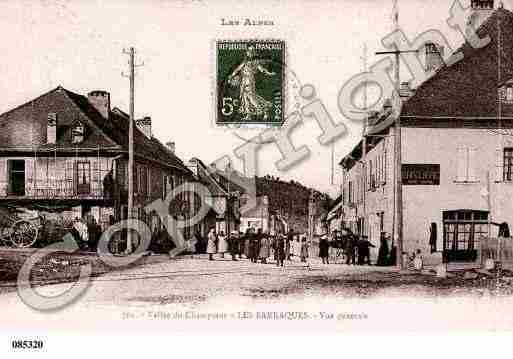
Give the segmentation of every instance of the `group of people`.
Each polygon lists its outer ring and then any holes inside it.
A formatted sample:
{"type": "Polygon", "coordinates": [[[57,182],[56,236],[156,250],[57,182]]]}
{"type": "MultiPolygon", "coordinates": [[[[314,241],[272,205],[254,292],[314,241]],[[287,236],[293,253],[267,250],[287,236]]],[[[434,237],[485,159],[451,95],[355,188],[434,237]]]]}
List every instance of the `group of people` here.
{"type": "Polygon", "coordinates": [[[81,249],[85,250],[96,251],[97,246],[102,234],[102,228],[96,220],[94,216],[89,215],[84,218],[76,217],[73,222],[69,230],[81,249]]]}
{"type": "MultiPolygon", "coordinates": [[[[273,235],[265,233],[260,229],[248,228],[245,233],[236,231],[226,234],[222,231],[217,232],[215,228],[211,228],[208,234],[204,249],[201,249],[201,236],[197,234],[197,245],[196,252],[201,253],[206,252],[212,261],[217,253],[219,258],[225,258],[225,255],[230,255],[232,260],[236,261],[244,257],[248,259],[253,263],[267,263],[272,257],[278,266],[283,266],[286,261],[291,261],[294,256],[302,262],[306,262],[309,255],[309,247],[306,238],[295,234],[291,228],[290,232],[273,235]]],[[[376,248],[374,244],[369,241],[367,236],[354,234],[348,228],[341,231],[334,230],[331,241],[327,234],[319,238],[319,256],[324,264],[329,264],[330,255],[332,248],[339,249],[343,256],[347,265],[371,265],[371,248],[376,248]]],[[[387,234],[382,232],[376,265],[381,266],[393,265],[395,258],[394,247],[389,251],[387,234]]]]}
{"type": "MultiPolygon", "coordinates": [[[[337,248],[341,250],[345,258],[345,263],[348,265],[352,264],[353,265],[371,265],[370,252],[370,248],[375,248],[376,246],[369,241],[367,235],[357,235],[353,233],[349,229],[345,229],[341,232],[335,229],[331,242],[326,234],[319,239],[319,256],[324,264],[329,264],[330,248],[337,248]]],[[[380,243],[376,265],[381,266],[391,265],[391,262],[396,260],[393,258],[395,252],[388,249],[388,239],[384,231],[381,235],[380,243]]]]}
{"type": "Polygon", "coordinates": [[[253,263],[261,263],[266,264],[270,258],[274,258],[277,266],[283,266],[286,260],[291,261],[293,256],[298,256],[302,262],[306,262],[308,257],[308,246],[305,236],[300,241],[299,236],[295,235],[292,229],[286,234],[280,233],[273,235],[263,232],[260,228],[255,232],[254,228],[248,228],[245,233],[234,231],[227,235],[222,231],[217,232],[213,227],[208,234],[206,252],[209,256],[209,260],[214,260],[214,255],[219,254],[220,258],[224,258],[225,253],[229,253],[233,261],[241,259],[243,255],[253,263]]]}

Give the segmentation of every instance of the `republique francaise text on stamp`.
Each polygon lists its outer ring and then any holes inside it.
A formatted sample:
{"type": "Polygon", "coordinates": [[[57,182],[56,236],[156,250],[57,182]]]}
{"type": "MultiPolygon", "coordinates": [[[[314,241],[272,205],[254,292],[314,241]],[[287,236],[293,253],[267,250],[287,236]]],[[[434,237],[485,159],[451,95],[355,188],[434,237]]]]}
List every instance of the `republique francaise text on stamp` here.
{"type": "Polygon", "coordinates": [[[285,42],[280,40],[242,40],[238,41],[216,41],[216,123],[220,125],[231,124],[258,124],[281,125],[284,119],[284,80],[285,42]]]}

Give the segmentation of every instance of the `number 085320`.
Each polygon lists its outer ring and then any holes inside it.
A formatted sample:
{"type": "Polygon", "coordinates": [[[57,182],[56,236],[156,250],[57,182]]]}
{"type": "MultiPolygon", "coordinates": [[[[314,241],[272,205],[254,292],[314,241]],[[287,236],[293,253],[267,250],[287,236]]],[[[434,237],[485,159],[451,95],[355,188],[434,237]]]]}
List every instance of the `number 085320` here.
{"type": "Polygon", "coordinates": [[[13,349],[29,349],[27,350],[34,349],[43,349],[44,343],[42,340],[12,340],[12,344],[11,344],[13,349]]]}

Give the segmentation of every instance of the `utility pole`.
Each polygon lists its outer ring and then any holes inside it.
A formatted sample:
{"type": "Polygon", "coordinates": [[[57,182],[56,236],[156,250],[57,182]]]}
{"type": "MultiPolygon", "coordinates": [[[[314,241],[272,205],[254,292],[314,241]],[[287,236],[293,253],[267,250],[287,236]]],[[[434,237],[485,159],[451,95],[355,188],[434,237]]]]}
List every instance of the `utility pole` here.
{"type": "MultiPolygon", "coordinates": [[[[395,209],[394,213],[395,219],[395,229],[394,241],[396,244],[397,252],[398,266],[400,269],[404,268],[403,258],[402,254],[403,250],[403,222],[402,189],[402,151],[401,147],[402,143],[401,138],[401,119],[400,108],[396,115],[394,130],[394,142],[395,176],[395,209]]],[[[397,103],[401,105],[400,88],[400,55],[404,53],[418,53],[418,50],[401,50],[397,49],[393,51],[388,51],[376,52],[376,55],[388,55],[393,54],[395,58],[395,94],[397,97],[397,103]]],[[[393,18],[395,30],[399,30],[399,12],[397,2],[397,0],[394,0],[394,9],[393,18]]]]}
{"type": "MultiPolygon", "coordinates": [[[[367,136],[368,119],[369,119],[367,107],[367,83],[365,82],[364,86],[363,101],[363,105],[365,113],[365,117],[362,132],[362,159],[361,163],[363,183],[362,193],[363,207],[363,221],[361,231],[361,235],[365,235],[366,219],[366,211],[367,171],[366,161],[367,149],[367,136]]],[[[365,73],[368,71],[367,64],[367,46],[368,45],[364,44],[362,59],[363,63],[363,70],[365,73]]],[[[369,182],[371,179],[369,176],[369,182]]]]}
{"type": "MultiPolygon", "coordinates": [[[[128,201],[127,205],[128,209],[127,219],[133,219],[133,197],[134,185],[133,181],[134,177],[134,159],[133,136],[135,118],[134,117],[134,105],[135,83],[135,68],[136,66],[134,61],[135,51],[134,47],[130,47],[129,50],[123,50],[123,53],[129,55],[129,76],[122,75],[129,78],[130,83],[129,96],[129,133],[128,180],[128,201]]],[[[127,242],[126,253],[131,254],[133,250],[132,247],[132,240],[131,231],[127,230],[127,242]]],[[[141,67],[142,65],[136,65],[141,67]]]]}

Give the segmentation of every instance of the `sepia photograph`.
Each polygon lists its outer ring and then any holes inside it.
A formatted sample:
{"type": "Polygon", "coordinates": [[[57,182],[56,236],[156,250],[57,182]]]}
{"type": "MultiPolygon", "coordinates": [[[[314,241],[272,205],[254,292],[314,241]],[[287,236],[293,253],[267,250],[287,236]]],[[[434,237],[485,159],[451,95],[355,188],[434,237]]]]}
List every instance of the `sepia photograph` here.
{"type": "Polygon", "coordinates": [[[513,329],[513,0],[261,0],[108,0],[0,1],[0,52],[0,277],[0,351],[7,355],[98,356],[184,355],[193,356],[296,356],[342,355],[363,357],[428,355],[424,347],[456,356],[477,357],[505,354],[509,338],[501,337],[513,329]],[[398,337],[418,332],[420,342],[398,337]]]}

